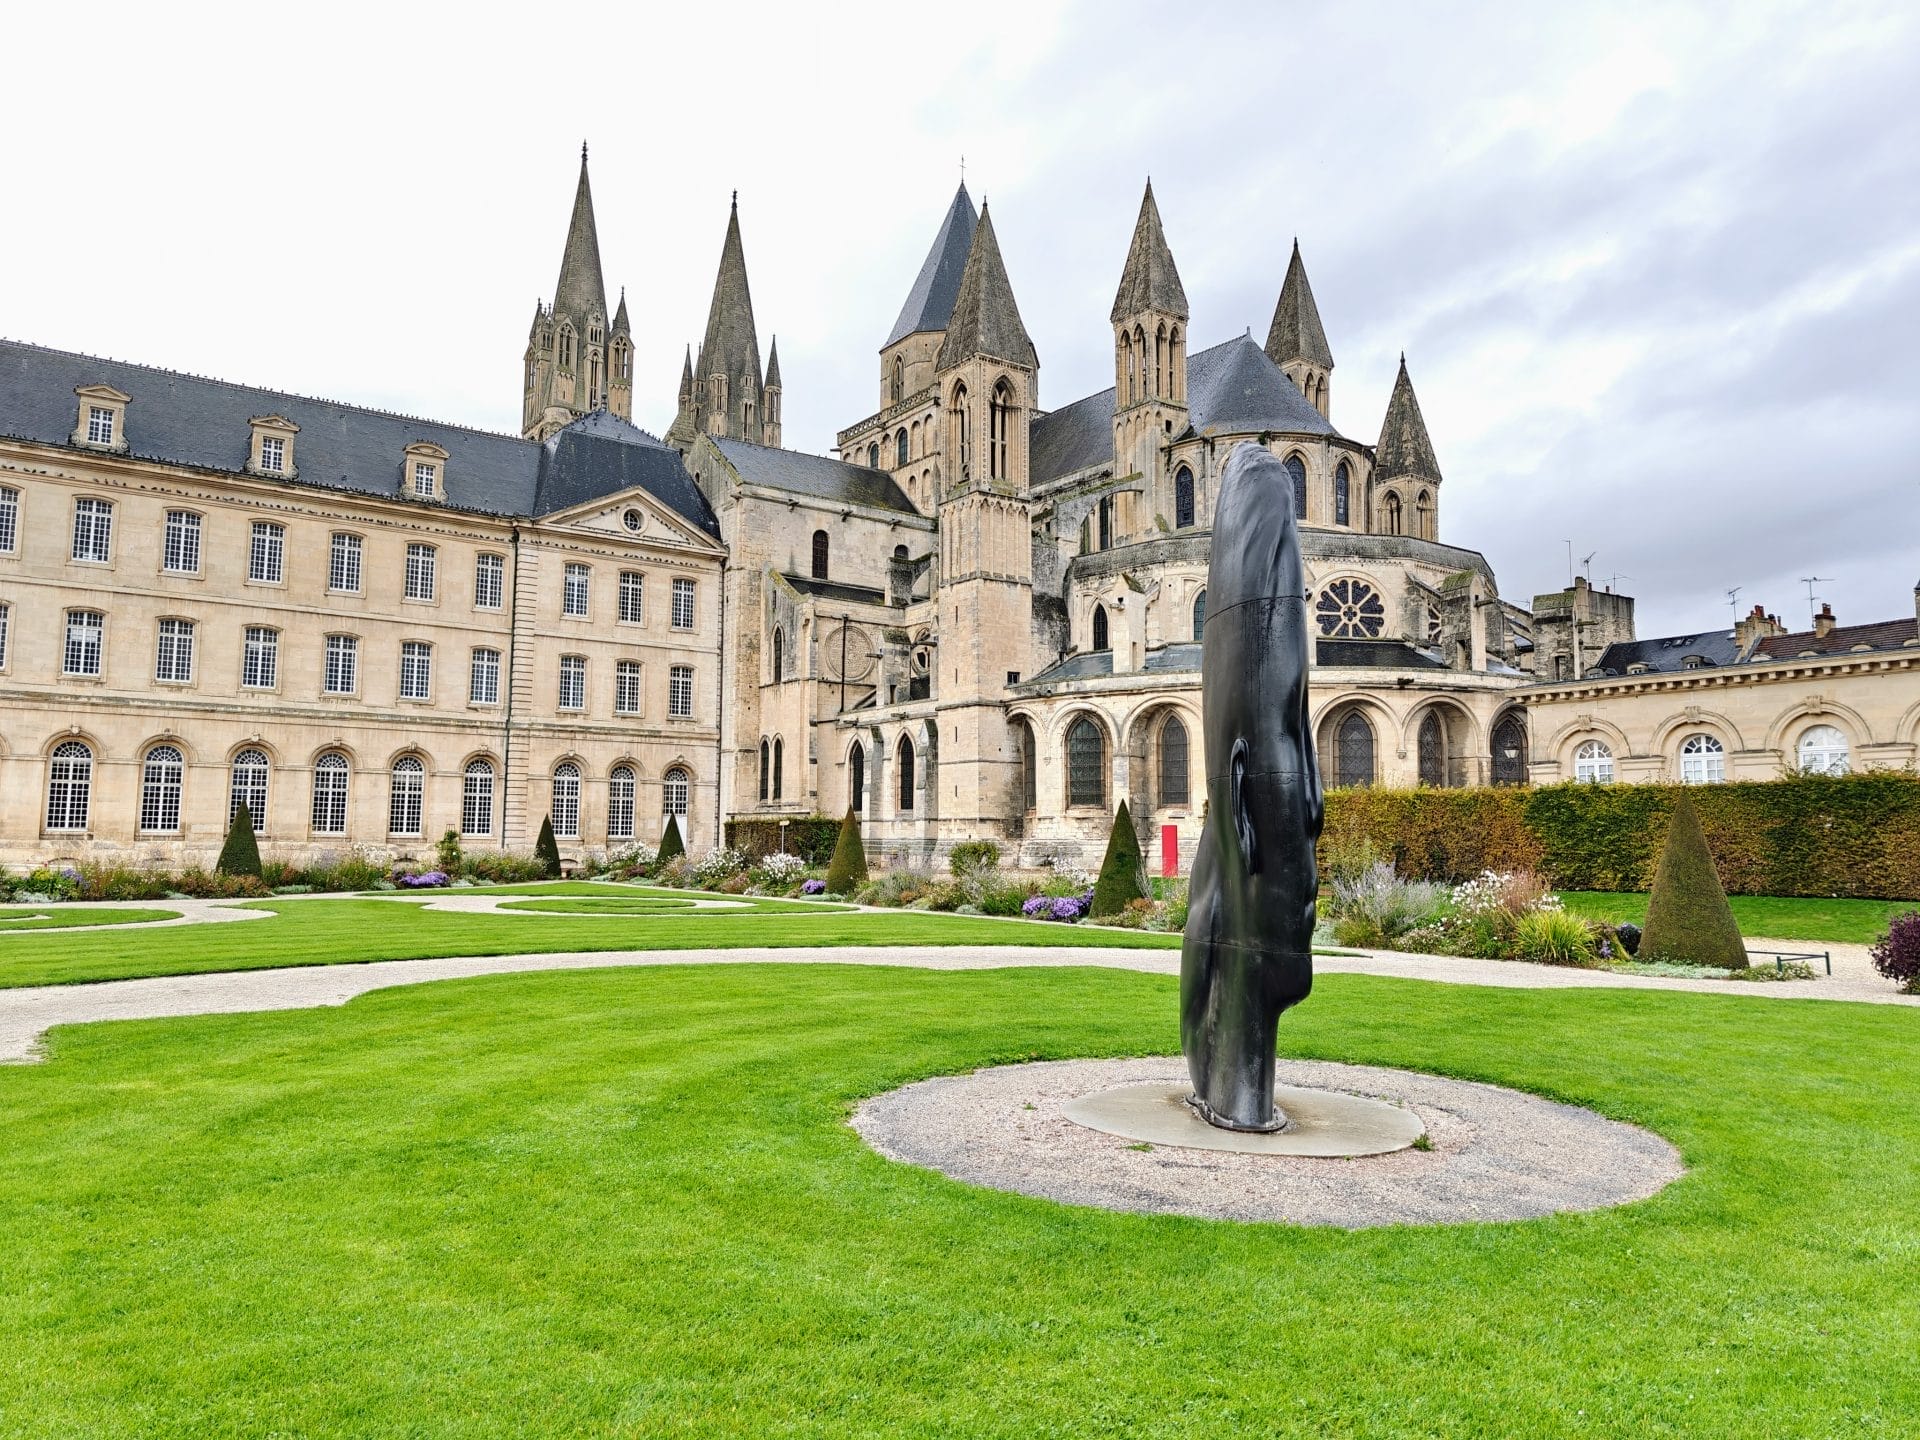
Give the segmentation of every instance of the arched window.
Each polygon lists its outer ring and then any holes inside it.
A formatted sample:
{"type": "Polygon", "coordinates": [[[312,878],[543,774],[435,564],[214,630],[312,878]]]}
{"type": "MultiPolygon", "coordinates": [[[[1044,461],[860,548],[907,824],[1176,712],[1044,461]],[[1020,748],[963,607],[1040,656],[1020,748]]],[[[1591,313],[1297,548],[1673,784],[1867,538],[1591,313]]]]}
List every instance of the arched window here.
{"type": "Polygon", "coordinates": [[[1154,396],[1165,397],[1169,391],[1166,382],[1166,337],[1164,325],[1156,330],[1154,346],[1154,396]]]}
{"type": "Polygon", "coordinates": [[[1418,493],[1416,501],[1416,523],[1415,532],[1420,538],[1435,539],[1434,513],[1431,492],[1424,489],[1418,493]]]}
{"type": "Polygon", "coordinates": [[[491,760],[476,758],[468,762],[464,769],[462,795],[462,834],[470,836],[484,836],[491,833],[495,787],[495,771],[491,760]]]}
{"type": "Polygon", "coordinates": [[[1307,519],[1307,476],[1305,464],[1298,455],[1291,455],[1285,460],[1284,464],[1289,476],[1293,492],[1294,508],[1296,519],[1303,521],[1307,519]]]}
{"type": "Polygon", "coordinates": [[[1831,725],[1817,725],[1803,732],[1798,745],[1799,768],[1807,773],[1846,774],[1850,767],[1850,754],[1848,741],[1844,733],[1831,725]]]}
{"type": "Polygon", "coordinates": [[[1169,398],[1177,403],[1185,401],[1182,358],[1184,354],[1182,337],[1178,325],[1171,329],[1169,336],[1169,398]]]}
{"type": "Polygon", "coordinates": [[[868,451],[867,464],[869,468],[878,469],[880,464],[880,448],[878,442],[871,442],[868,451]]]}
{"type": "Polygon", "coordinates": [[[1096,518],[1097,548],[1103,551],[1110,548],[1113,543],[1113,501],[1111,496],[1101,497],[1097,505],[1096,518]]]}
{"type": "Polygon", "coordinates": [[[776,684],[784,681],[784,633],[782,628],[776,626],[772,636],[771,657],[771,677],[776,684]]]}
{"type": "Polygon", "coordinates": [[[856,741],[851,749],[849,759],[851,809],[856,813],[864,813],[866,779],[865,772],[865,752],[863,744],[856,741]]]}
{"type": "Polygon", "coordinates": [[[1082,714],[1069,727],[1066,738],[1066,754],[1068,773],[1068,805],[1073,806],[1087,805],[1104,807],[1106,799],[1106,759],[1103,731],[1091,718],[1082,714]]]}
{"type": "Polygon", "coordinates": [[[1611,783],[1614,778],[1614,758],[1610,747],[1602,740],[1592,739],[1579,744],[1575,752],[1575,780],[1585,783],[1611,783]]]}
{"type": "Polygon", "coordinates": [[[902,358],[897,356],[893,364],[890,394],[892,402],[898,402],[904,398],[904,368],[902,358]]]}
{"type": "Polygon", "coordinates": [[[1390,492],[1385,497],[1382,503],[1383,532],[1390,535],[1401,535],[1403,526],[1402,513],[1402,503],[1398,495],[1390,492]]]}
{"type": "Polygon", "coordinates": [[[811,544],[811,575],[814,579],[825,580],[829,577],[830,540],[826,530],[818,529],[813,534],[811,544]]]}
{"type": "Polygon", "coordinates": [[[1120,383],[1123,394],[1121,398],[1124,405],[1132,405],[1135,401],[1135,371],[1131,333],[1122,333],[1119,344],[1119,356],[1122,378],[1120,383]]]}
{"type": "Polygon", "coordinates": [[[920,422],[914,420],[910,427],[911,436],[910,447],[910,453],[916,456],[924,454],[920,431],[920,422]]]}
{"type": "Polygon", "coordinates": [[[770,796],[771,760],[771,751],[770,742],[763,737],[759,749],[759,779],[758,794],[760,802],[766,803],[770,796]]]}
{"type": "Polygon", "coordinates": [[[1203,587],[1195,596],[1192,608],[1192,638],[1196,643],[1202,641],[1207,608],[1207,590],[1203,587]]]}
{"type": "Polygon", "coordinates": [[[570,761],[559,764],[552,773],[550,816],[555,837],[577,839],[580,833],[580,801],[581,795],[580,772],[578,765],[570,761]]]}
{"type": "MultiPolygon", "coordinates": [[[[676,766],[665,772],[662,781],[662,801],[663,815],[685,816],[688,812],[690,796],[690,776],[686,769],[676,766]]],[[[681,826],[682,839],[685,839],[684,826],[681,826]]]]}
{"type": "Polygon", "coordinates": [[[1526,727],[1519,711],[1510,712],[1497,723],[1492,733],[1492,777],[1494,785],[1519,785],[1526,783],[1528,768],[1526,727]]]}
{"type": "Polygon", "coordinates": [[[1372,725],[1358,708],[1349,711],[1339,722],[1335,732],[1335,765],[1334,784],[1342,786],[1370,786],[1375,780],[1375,739],[1372,725]]]}
{"type": "Polygon", "coordinates": [[[783,798],[783,740],[779,737],[774,737],[772,753],[772,798],[776,803],[783,798]]]}
{"type": "Polygon", "coordinates": [[[1149,352],[1143,327],[1136,325],[1134,335],[1134,357],[1138,369],[1137,392],[1140,399],[1145,400],[1149,394],[1147,386],[1148,380],[1149,352]]]}
{"type": "Polygon", "coordinates": [[[1680,757],[1681,780],[1683,784],[1700,784],[1719,783],[1725,781],[1725,757],[1723,744],[1715,737],[1704,733],[1697,733],[1688,737],[1681,746],[1680,757]]]}
{"type": "Polygon", "coordinates": [[[1104,606],[1096,604],[1093,612],[1091,628],[1092,632],[1091,647],[1093,651],[1099,652],[1110,650],[1110,643],[1108,619],[1104,606]]]}
{"type": "Polygon", "coordinates": [[[754,405],[750,398],[742,401],[741,412],[743,437],[751,436],[754,432],[754,405]]]}
{"type": "Polygon", "coordinates": [[[1020,773],[1020,805],[1023,811],[1034,811],[1037,807],[1037,752],[1033,730],[1030,723],[1024,719],[1014,721],[1014,735],[1019,757],[1020,773]]]}
{"type": "Polygon", "coordinates": [[[345,756],[334,751],[318,756],[314,766],[311,829],[315,834],[344,834],[347,829],[349,779],[349,764],[345,756]]]}
{"type": "Polygon", "coordinates": [[[909,431],[904,427],[896,434],[896,466],[905,467],[909,462],[910,455],[909,444],[909,431]]]}
{"type": "Polygon", "coordinates": [[[617,765],[610,771],[607,830],[609,840],[631,840],[635,834],[635,809],[636,783],[634,770],[628,765],[617,765]]]}
{"type": "Polygon", "coordinates": [[[267,755],[259,749],[246,749],[233,758],[230,769],[230,798],[228,824],[232,823],[242,805],[247,807],[251,824],[257,832],[266,827],[267,800],[270,766],[267,755]]]}
{"type": "Polygon", "coordinates": [[[1178,715],[1167,718],[1160,732],[1158,748],[1159,772],[1158,802],[1161,807],[1184,806],[1190,802],[1189,740],[1187,728],[1178,715]]]}
{"type": "Polygon", "coordinates": [[[996,385],[991,395],[989,417],[990,425],[989,474],[995,478],[1006,478],[1010,475],[1008,454],[1009,436],[1012,420],[1013,399],[1011,385],[1003,378],[996,385]]]}
{"type": "Polygon", "coordinates": [[[1344,526],[1350,524],[1350,469],[1344,460],[1336,468],[1334,480],[1335,523],[1344,526]]]}
{"type": "Polygon", "coordinates": [[[956,461],[954,479],[958,482],[969,478],[971,461],[970,436],[970,420],[967,391],[965,385],[955,385],[949,410],[952,446],[956,461]]]}
{"type": "Polygon", "coordinates": [[[1421,722],[1418,734],[1418,776],[1420,784],[1437,787],[1444,786],[1446,782],[1446,746],[1444,728],[1437,712],[1430,709],[1421,722]]]}
{"type": "Polygon", "coordinates": [[[182,751],[171,745],[158,745],[148,751],[143,762],[139,825],[140,831],[170,833],[179,831],[184,765],[182,751]]]}
{"type": "Polygon", "coordinates": [[[902,736],[897,751],[898,782],[898,808],[902,813],[914,809],[915,776],[914,772],[915,758],[915,747],[910,737],[902,736]]]}
{"type": "Polygon", "coordinates": [[[404,756],[394,762],[391,775],[389,832],[396,835],[413,836],[422,833],[424,784],[424,766],[418,757],[404,756]]]}
{"type": "Polygon", "coordinates": [[[1175,528],[1188,528],[1195,524],[1195,497],[1193,476],[1189,468],[1183,465],[1175,474],[1175,528]]]}
{"type": "Polygon", "coordinates": [[[56,747],[50,756],[46,826],[49,831],[85,831],[88,827],[93,761],[90,746],[78,741],[66,741],[56,747]]]}

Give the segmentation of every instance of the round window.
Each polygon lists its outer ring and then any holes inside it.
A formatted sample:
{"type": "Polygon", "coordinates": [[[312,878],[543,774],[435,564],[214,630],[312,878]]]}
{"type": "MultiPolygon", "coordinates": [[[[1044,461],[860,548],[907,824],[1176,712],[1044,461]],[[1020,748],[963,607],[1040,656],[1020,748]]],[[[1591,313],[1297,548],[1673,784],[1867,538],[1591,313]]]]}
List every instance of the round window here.
{"type": "Polygon", "coordinates": [[[643,513],[636,508],[627,508],[622,516],[626,530],[637,533],[642,530],[644,522],[643,513]]]}
{"type": "Polygon", "coordinates": [[[1375,590],[1365,582],[1355,579],[1342,579],[1331,582],[1317,599],[1315,613],[1320,633],[1328,637],[1351,638],[1359,637],[1372,638],[1381,635],[1385,618],[1384,604],[1375,590]]]}

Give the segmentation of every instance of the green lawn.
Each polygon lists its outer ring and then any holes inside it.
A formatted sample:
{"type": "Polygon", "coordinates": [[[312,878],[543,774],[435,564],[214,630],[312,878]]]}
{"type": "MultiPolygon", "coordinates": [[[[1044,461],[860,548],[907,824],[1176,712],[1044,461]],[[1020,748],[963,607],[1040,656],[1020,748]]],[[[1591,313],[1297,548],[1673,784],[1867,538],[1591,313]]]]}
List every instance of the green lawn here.
{"type": "MultiPolygon", "coordinates": [[[[418,904],[371,898],[284,899],[235,903],[275,913],[272,919],[135,932],[125,937],[45,935],[0,941],[0,988],[185,973],[463,955],[762,946],[882,946],[978,944],[1179,948],[1179,935],[919,912],[862,911],[806,902],[752,900],[750,911],[623,913],[480,915],[429,912],[418,904]]],[[[633,890],[624,895],[608,887],[561,883],[551,887],[512,887],[504,893],[593,897],[603,907],[641,904],[653,898],[684,899],[688,892],[633,890]]]]}
{"type": "Polygon", "coordinates": [[[55,909],[27,904],[23,905],[0,905],[0,936],[31,931],[102,925],[118,925],[175,919],[181,914],[178,910],[146,909],[103,906],[80,909],[55,909]]]}
{"type": "MultiPolygon", "coordinates": [[[[1743,935],[1813,942],[1872,944],[1886,932],[1889,916],[1903,911],[1920,910],[1920,900],[1901,901],[1755,896],[1730,896],[1729,903],[1743,935]]],[[[1642,893],[1598,892],[1561,892],[1567,909],[1595,920],[1644,924],[1648,897],[1642,893]]]]}
{"type": "Polygon", "coordinates": [[[1493,990],[1330,975],[1280,1028],[1284,1053],[1434,1071],[1533,1089],[1656,1129],[1683,1149],[1690,1175],[1650,1201],[1606,1212],[1523,1223],[1342,1233],[1111,1214],[970,1188],[872,1155],[843,1123],[856,1099],[915,1078],[1023,1058],[1169,1053],[1177,1046],[1172,978],[1089,970],[956,972],[746,966],[505,976],[376,992],[337,1009],[69,1027],[50,1036],[50,1063],[0,1070],[7,1161],[0,1171],[0,1430],[12,1437],[402,1436],[995,1437],[1738,1437],[1911,1435],[1920,1406],[1920,1214],[1920,1031],[1896,1008],[1639,992],[1493,990]]]}

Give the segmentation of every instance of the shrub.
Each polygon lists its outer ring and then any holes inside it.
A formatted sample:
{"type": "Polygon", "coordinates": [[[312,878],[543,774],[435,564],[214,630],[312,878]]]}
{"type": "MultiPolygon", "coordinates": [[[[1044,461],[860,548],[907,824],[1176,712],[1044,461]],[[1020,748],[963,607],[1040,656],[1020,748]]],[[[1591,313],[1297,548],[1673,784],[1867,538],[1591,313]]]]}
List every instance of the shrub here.
{"type": "Polygon", "coordinates": [[[784,889],[800,878],[808,867],[807,862],[798,855],[781,853],[776,853],[762,858],[752,871],[760,884],[784,889]]]}
{"type": "Polygon", "coordinates": [[[236,808],[215,867],[219,873],[230,875],[246,875],[258,878],[262,877],[262,865],[249,806],[242,801],[236,808]]]}
{"type": "Polygon", "coordinates": [[[1368,836],[1354,829],[1326,836],[1321,845],[1320,875],[1329,886],[1345,881],[1354,881],[1365,875],[1382,857],[1368,836]]]}
{"type": "Polygon", "coordinates": [[[271,893],[259,876],[245,875],[229,875],[207,871],[195,865],[172,878],[173,892],[191,898],[227,899],[265,896],[271,893]]]}
{"type": "Polygon", "coordinates": [[[1887,933],[1871,948],[1870,954],[1875,970],[1885,977],[1897,981],[1906,993],[1920,993],[1920,911],[1909,911],[1891,916],[1887,933]]]}
{"type": "Polygon", "coordinates": [[[670,888],[688,888],[691,884],[692,861],[682,852],[666,859],[656,866],[652,879],[655,885],[670,888]]]}
{"type": "Polygon", "coordinates": [[[1087,914],[1092,902],[1092,896],[1090,892],[1083,896],[1051,896],[1044,894],[1033,896],[1022,905],[1022,913],[1030,918],[1066,922],[1076,922],[1087,914]]]}
{"type": "Polygon", "coordinates": [[[1614,933],[1627,956],[1636,956],[1642,942],[1642,932],[1640,927],[1630,922],[1624,922],[1614,926],[1614,933]]]}
{"type": "Polygon", "coordinates": [[[691,880],[697,887],[714,888],[722,882],[743,874],[748,869],[749,859],[742,851],[722,846],[710,849],[691,868],[691,880]]]}
{"type": "Polygon", "coordinates": [[[1556,908],[1540,908],[1522,915],[1516,925],[1513,944],[1515,953],[1521,958],[1553,964],[1583,966],[1593,965],[1598,959],[1595,936],[1587,923],[1578,917],[1556,908]]]}
{"type": "Polygon", "coordinates": [[[1376,862],[1359,877],[1337,882],[1333,888],[1337,914],[1335,936],[1341,943],[1366,946],[1389,942],[1438,917],[1447,901],[1447,888],[1434,882],[1405,880],[1397,876],[1385,861],[1376,862]]]}
{"type": "Polygon", "coordinates": [[[437,843],[436,854],[438,869],[450,876],[458,876],[464,872],[464,858],[460,834],[452,828],[447,828],[437,843]]]}
{"type": "Polygon", "coordinates": [[[173,878],[163,873],[86,861],[75,873],[71,898],[90,901],[130,901],[162,898],[176,888],[173,878]]]}
{"type": "Polygon", "coordinates": [[[784,852],[800,856],[810,868],[829,865],[842,822],[829,816],[812,815],[790,818],[783,829],[780,821],[769,819],[734,819],[726,821],[724,837],[726,845],[743,851],[756,860],[766,855],[784,852]]]}
{"type": "Polygon", "coordinates": [[[309,870],[306,879],[317,890],[331,892],[363,891],[375,888],[386,878],[386,866],[365,852],[356,849],[342,856],[336,856],[320,861],[309,870]]]}
{"type": "Polygon", "coordinates": [[[1713,863],[1713,857],[1691,801],[1684,793],[1676,804],[1650,894],[1642,950],[1645,960],[1744,969],[1749,964],[1744,945],[1713,863]]]}
{"type": "Polygon", "coordinates": [[[1020,915],[1024,904],[1031,894],[1030,886],[1016,881],[991,879],[982,884],[976,904],[982,913],[989,916],[1010,917],[1020,915]]]}
{"type": "Polygon", "coordinates": [[[402,888],[418,889],[425,888],[442,888],[450,884],[450,877],[446,872],[438,870],[424,872],[395,874],[395,884],[402,888]]]}
{"type": "Polygon", "coordinates": [[[800,888],[800,893],[804,896],[817,896],[826,893],[827,886],[825,881],[816,878],[805,881],[800,888]]]}
{"type": "Polygon", "coordinates": [[[562,873],[562,862],[549,814],[543,820],[536,844],[535,853],[547,878],[559,878],[562,873]]]}
{"type": "Polygon", "coordinates": [[[842,821],[826,879],[827,891],[843,895],[852,894],[867,883],[868,869],[858,822],[850,805],[842,821]]]}
{"type": "MultiPolygon", "coordinates": [[[[901,870],[887,872],[858,890],[856,898],[860,904],[888,907],[906,907],[926,896],[934,883],[934,877],[924,873],[901,870]]],[[[829,890],[833,889],[833,881],[829,878],[829,890]]]]}
{"type": "Polygon", "coordinates": [[[538,857],[501,852],[467,856],[465,862],[465,872],[469,877],[487,884],[524,884],[545,878],[547,874],[545,864],[538,857]]]}
{"type": "Polygon", "coordinates": [[[972,840],[955,845],[949,855],[949,867],[952,874],[957,877],[965,878],[983,871],[989,872],[997,869],[1001,859],[1001,848],[990,840],[972,840]]]}
{"type": "Polygon", "coordinates": [[[1122,800],[1116,810],[1105,855],[1094,887],[1091,912],[1095,916],[1118,914],[1130,900],[1146,896],[1142,853],[1126,800],[1122,800]]]}
{"type": "Polygon", "coordinates": [[[685,854],[684,841],[676,815],[669,815],[657,856],[657,864],[662,865],[685,854]]]}

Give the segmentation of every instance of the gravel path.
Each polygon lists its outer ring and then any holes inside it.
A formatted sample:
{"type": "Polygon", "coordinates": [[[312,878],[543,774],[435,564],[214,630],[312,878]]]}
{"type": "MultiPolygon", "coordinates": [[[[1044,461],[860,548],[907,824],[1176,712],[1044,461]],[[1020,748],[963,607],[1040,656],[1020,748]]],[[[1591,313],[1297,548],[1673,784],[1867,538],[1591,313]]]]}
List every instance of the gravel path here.
{"type": "Polygon", "coordinates": [[[1184,1068],[1176,1058],[1043,1062],[999,1067],[918,1082],[862,1102],[851,1123],[871,1147],[891,1159],[931,1168],[960,1181],[1072,1204],[1219,1219],[1343,1227],[1515,1220],[1618,1205],[1651,1196],[1685,1172],[1677,1150],[1657,1135],[1584,1110],[1513,1090],[1404,1071],[1321,1062],[1280,1061],[1275,1075],[1279,1084],[1365,1095],[1411,1108],[1424,1124],[1431,1150],[1408,1149],[1355,1159],[1239,1153],[1136,1143],[1077,1124],[1062,1112],[1069,1101],[1092,1092],[1144,1081],[1184,1083],[1184,1068]]]}
{"type": "MultiPolygon", "coordinates": [[[[183,975],[82,984],[0,989],[0,1063],[33,1060],[39,1038],[49,1027],[68,1023],[337,1006],[372,990],[431,981],[527,971],[695,964],[834,963],[960,970],[1017,967],[1095,966],[1169,975],[1178,973],[1179,951],[1085,947],[961,946],[897,947],[816,947],[574,952],[418,959],[183,975]]],[[[1314,959],[1319,973],[1360,973],[1506,988],[1609,988],[1675,990],[1752,998],[1818,998],[1920,1006],[1920,997],[1900,995],[1866,965],[1864,947],[1835,947],[1835,977],[1801,982],[1711,982],[1632,976],[1521,963],[1420,956],[1386,952],[1314,959]]],[[[225,911],[225,918],[248,918],[260,912],[225,911]]],[[[203,906],[212,902],[172,901],[169,906],[203,906]]]]}

